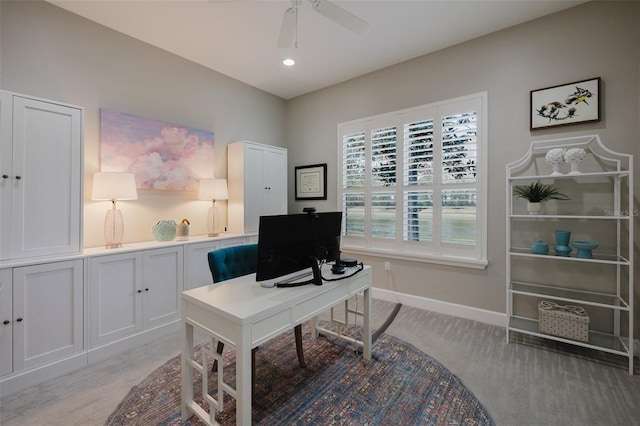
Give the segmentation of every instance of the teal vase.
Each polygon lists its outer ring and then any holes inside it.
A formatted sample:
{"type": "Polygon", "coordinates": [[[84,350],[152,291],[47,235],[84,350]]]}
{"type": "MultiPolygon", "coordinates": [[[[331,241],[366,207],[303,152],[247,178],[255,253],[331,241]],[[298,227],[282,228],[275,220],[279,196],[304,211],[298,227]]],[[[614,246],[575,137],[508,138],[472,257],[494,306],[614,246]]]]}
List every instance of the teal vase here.
{"type": "Polygon", "coordinates": [[[563,256],[568,257],[573,249],[569,245],[570,236],[572,232],[564,230],[555,230],[556,245],[555,250],[557,256],[563,256]]]}

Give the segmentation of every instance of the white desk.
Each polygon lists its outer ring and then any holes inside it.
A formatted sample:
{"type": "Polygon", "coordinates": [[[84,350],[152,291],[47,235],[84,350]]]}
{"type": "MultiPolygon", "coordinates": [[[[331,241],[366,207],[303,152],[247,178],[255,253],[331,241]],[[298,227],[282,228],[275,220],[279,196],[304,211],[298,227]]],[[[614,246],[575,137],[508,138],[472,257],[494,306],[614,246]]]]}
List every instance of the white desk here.
{"type": "MultiPolygon", "coordinates": [[[[194,414],[207,424],[214,425],[215,410],[222,411],[222,391],[236,398],[236,423],[240,425],[251,425],[251,374],[251,353],[252,349],[284,332],[359,293],[364,292],[363,315],[363,337],[360,343],[363,347],[363,358],[371,359],[371,325],[369,320],[371,305],[370,291],[372,284],[371,267],[365,266],[363,271],[345,280],[325,282],[322,286],[310,285],[288,288],[263,288],[256,282],[254,274],[182,292],[183,345],[182,350],[182,417],[185,421],[194,414]],[[236,389],[222,383],[222,362],[218,362],[218,393],[216,398],[207,395],[207,388],[203,387],[203,398],[208,401],[211,408],[208,413],[193,401],[193,369],[199,371],[203,377],[203,382],[207,383],[208,373],[205,353],[201,364],[194,360],[194,327],[201,329],[212,338],[236,348],[236,389]]],[[[340,276],[332,275],[329,268],[324,268],[322,276],[336,278],[340,276]]],[[[207,356],[216,358],[215,349],[212,344],[207,356]]]]}

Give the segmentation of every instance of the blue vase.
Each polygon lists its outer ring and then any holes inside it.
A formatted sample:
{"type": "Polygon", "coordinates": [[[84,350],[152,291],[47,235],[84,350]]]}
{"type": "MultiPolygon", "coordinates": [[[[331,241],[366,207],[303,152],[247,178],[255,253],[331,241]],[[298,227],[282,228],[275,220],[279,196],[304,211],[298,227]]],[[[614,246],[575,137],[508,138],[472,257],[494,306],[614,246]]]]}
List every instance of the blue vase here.
{"type": "Polygon", "coordinates": [[[572,250],[569,244],[570,237],[571,233],[570,231],[562,230],[556,230],[555,233],[556,241],[556,245],[555,249],[556,255],[563,256],[569,256],[572,250]]]}

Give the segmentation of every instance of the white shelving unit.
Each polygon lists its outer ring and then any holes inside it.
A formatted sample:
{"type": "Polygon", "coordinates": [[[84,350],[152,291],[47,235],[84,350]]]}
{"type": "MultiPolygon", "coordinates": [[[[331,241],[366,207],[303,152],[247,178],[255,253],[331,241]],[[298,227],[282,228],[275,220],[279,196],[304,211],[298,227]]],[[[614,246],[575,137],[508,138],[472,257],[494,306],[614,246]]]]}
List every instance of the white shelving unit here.
{"type": "Polygon", "coordinates": [[[507,239],[506,282],[507,344],[513,331],[628,357],[629,374],[633,374],[634,299],[633,290],[633,160],[631,155],[614,152],[604,146],[598,135],[593,135],[532,142],[528,151],[522,158],[506,166],[507,191],[506,232],[507,239]],[[538,328],[537,304],[540,299],[584,307],[590,318],[589,342],[582,342],[541,333],[538,328]],[[560,192],[569,196],[570,200],[547,201],[542,215],[527,214],[526,201],[513,196],[514,187],[537,181],[556,186],[560,192]],[[579,163],[579,173],[570,173],[567,163],[561,175],[551,175],[551,166],[545,162],[546,152],[553,148],[583,148],[586,154],[584,161],[579,163]],[[554,233],[558,229],[571,231],[571,241],[594,241],[600,244],[593,252],[593,259],[577,258],[575,247],[568,257],[554,255],[555,242],[554,233]],[[539,240],[549,243],[549,254],[532,254],[531,244],[539,240]]]}

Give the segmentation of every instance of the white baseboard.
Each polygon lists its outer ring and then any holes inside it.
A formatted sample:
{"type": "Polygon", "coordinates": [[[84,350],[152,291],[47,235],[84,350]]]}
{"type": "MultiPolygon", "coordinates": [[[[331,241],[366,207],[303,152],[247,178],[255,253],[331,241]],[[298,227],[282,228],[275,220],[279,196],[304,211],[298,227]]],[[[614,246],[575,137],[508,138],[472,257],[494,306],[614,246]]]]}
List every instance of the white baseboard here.
{"type": "Polygon", "coordinates": [[[6,375],[0,378],[0,398],[26,389],[51,379],[85,368],[90,367],[94,364],[129,349],[140,347],[154,340],[160,339],[171,333],[178,332],[181,326],[181,321],[177,319],[171,323],[143,331],[134,335],[74,354],[62,359],[30,369],[6,375]]]}
{"type": "Polygon", "coordinates": [[[45,381],[62,376],[71,372],[87,367],[88,363],[87,357],[87,353],[85,351],[68,356],[63,359],[27,370],[8,375],[4,377],[0,380],[0,398],[26,389],[39,384],[45,381]]]}
{"type": "Polygon", "coordinates": [[[417,308],[449,315],[485,323],[502,327],[506,326],[506,314],[498,312],[481,309],[427,298],[419,296],[411,295],[378,288],[373,288],[373,297],[386,301],[400,303],[417,308]]]}
{"type": "Polygon", "coordinates": [[[132,335],[94,347],[88,350],[88,364],[91,365],[104,360],[128,350],[145,345],[155,340],[160,339],[169,334],[180,330],[181,325],[181,321],[178,319],[173,322],[150,329],[142,331],[136,334],[132,335]]]}

